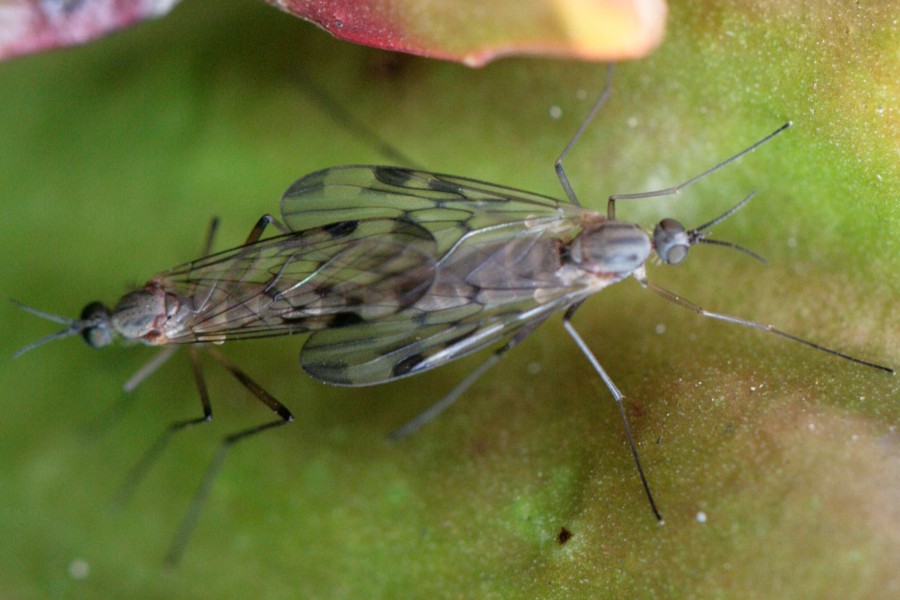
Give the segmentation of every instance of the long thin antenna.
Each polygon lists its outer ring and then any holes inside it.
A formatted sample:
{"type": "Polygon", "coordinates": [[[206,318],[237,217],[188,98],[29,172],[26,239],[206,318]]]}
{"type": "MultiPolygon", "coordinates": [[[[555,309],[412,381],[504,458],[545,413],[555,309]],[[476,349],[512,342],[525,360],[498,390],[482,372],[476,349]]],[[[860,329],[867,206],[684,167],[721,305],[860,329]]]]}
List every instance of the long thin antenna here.
{"type": "Polygon", "coordinates": [[[50,321],[61,324],[66,325],[66,328],[55,333],[46,336],[30,343],[13,354],[13,359],[16,359],[33,349],[52,341],[78,334],[86,327],[85,322],[78,319],[72,319],[49,313],[33,308],[14,299],[9,301],[19,308],[31,314],[50,321]]]}
{"type": "Polygon", "coordinates": [[[753,190],[749,194],[733,207],[721,215],[703,225],[695,228],[688,233],[691,245],[699,243],[710,245],[715,245],[730,248],[746,254],[764,264],[768,264],[766,260],[760,255],[750,249],[736,243],[711,239],[707,237],[702,232],[713,227],[731,216],[746,205],[756,194],[758,190],[753,190]]]}

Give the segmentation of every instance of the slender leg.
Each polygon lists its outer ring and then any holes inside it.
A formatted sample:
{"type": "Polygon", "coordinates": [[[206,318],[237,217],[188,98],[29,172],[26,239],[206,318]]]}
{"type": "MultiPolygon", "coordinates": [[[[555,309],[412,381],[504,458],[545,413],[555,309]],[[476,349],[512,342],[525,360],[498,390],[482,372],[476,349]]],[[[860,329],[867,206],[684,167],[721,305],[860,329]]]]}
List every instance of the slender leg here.
{"type": "Polygon", "coordinates": [[[146,363],[123,384],[123,392],[130,393],[135,389],[148,377],[154,373],[167,362],[175,353],[178,349],[178,346],[173,345],[164,348],[158,352],[151,360],[146,363]]]}
{"type": "Polygon", "coordinates": [[[854,357],[785,332],[770,325],[747,320],[732,316],[709,311],[664,288],[658,286],[650,282],[644,277],[636,276],[642,286],[654,292],[662,297],[699,315],[710,318],[756,329],[777,335],[846,360],[893,374],[895,369],[854,357]]]}
{"type": "Polygon", "coordinates": [[[99,415],[93,418],[83,429],[88,437],[93,438],[99,434],[105,433],[108,429],[121,420],[132,403],[130,393],[148,377],[154,373],[172,357],[177,350],[178,346],[169,346],[159,351],[124,383],[122,387],[122,392],[116,402],[107,408],[99,415]]]}
{"type": "Polygon", "coordinates": [[[301,84],[301,90],[315,102],[320,110],[331,117],[335,122],[339,124],[356,139],[363,140],[389,160],[399,166],[411,167],[419,169],[425,168],[382,138],[362,121],[353,115],[333,96],[303,73],[299,73],[298,78],[301,84]]]}
{"type": "MultiPolygon", "coordinates": [[[[244,245],[252,244],[258,241],[262,236],[265,230],[269,225],[273,225],[280,233],[284,234],[289,233],[289,229],[281,223],[270,214],[266,213],[257,221],[245,241],[244,245]]],[[[211,221],[201,256],[207,256],[212,253],[215,238],[217,234],[219,225],[219,218],[213,217],[211,221]]]]}
{"type": "Polygon", "coordinates": [[[577,206],[581,206],[568,178],[562,163],[571,150],[580,139],[601,108],[605,103],[611,92],[612,75],[614,70],[614,64],[610,64],[607,71],[604,88],[588,115],[584,120],[574,135],[560,154],[555,163],[555,169],[559,180],[570,202],[577,206]]]}
{"type": "Polygon", "coordinates": [[[219,362],[247,389],[278,416],[276,420],[235,432],[223,438],[215,455],[207,467],[200,485],[192,498],[188,509],[170,546],[166,556],[166,564],[173,565],[178,563],[190,536],[196,525],[212,486],[228,452],[234,444],[251,436],[292,422],[294,417],[287,408],[217,350],[208,346],[207,351],[219,362]]]}
{"type": "Polygon", "coordinates": [[[251,231],[244,243],[244,245],[250,245],[260,240],[267,226],[272,225],[283,234],[289,233],[291,231],[271,215],[267,213],[260,218],[251,231]]]}
{"type": "MultiPolygon", "coordinates": [[[[213,484],[216,475],[220,469],[228,450],[238,441],[260,432],[292,422],[293,416],[287,408],[217,350],[206,346],[207,351],[258,399],[278,416],[277,420],[248,428],[226,436],[221,442],[216,454],[208,466],[168,552],[166,560],[169,564],[177,563],[194,528],[213,484]]],[[[192,427],[212,420],[212,409],[208,391],[199,361],[197,347],[189,345],[188,349],[194,377],[203,409],[203,416],[172,422],[162,433],[131,470],[116,497],[118,505],[127,502],[133,495],[137,487],[166,448],[175,434],[192,427]]]]}
{"type": "Polygon", "coordinates": [[[627,440],[643,487],[651,508],[658,522],[662,524],[664,520],[658,510],[643,470],[633,438],[623,401],[624,396],[600,364],[583,339],[571,323],[572,316],[580,304],[576,304],[568,309],[563,318],[564,327],[597,372],[612,395],[618,407],[623,422],[627,440]]]}
{"type": "Polygon", "coordinates": [[[151,466],[156,462],[171,440],[174,434],[200,424],[210,422],[212,418],[212,411],[207,387],[200,367],[196,347],[189,347],[189,355],[193,374],[202,405],[203,415],[199,417],[177,421],[169,424],[152,445],[145,452],[140,459],[129,472],[122,486],[116,496],[116,503],[122,505],[128,502],[132,497],[137,487],[146,476],[151,466]]]}
{"type": "MultiPolygon", "coordinates": [[[[166,562],[170,564],[177,563],[194,528],[219,470],[229,449],[237,442],[257,433],[292,422],[293,416],[286,407],[213,347],[206,347],[207,351],[259,400],[279,416],[277,420],[238,431],[225,437],[207,468],[202,481],[195,494],[167,554],[166,562]]],[[[212,420],[212,409],[208,391],[199,361],[196,346],[189,346],[188,351],[194,377],[203,409],[203,416],[170,423],[129,473],[116,498],[119,504],[127,502],[152,466],[164,451],[175,434],[189,428],[212,420]]],[[[126,393],[131,391],[167,361],[179,347],[171,346],[164,349],[127,381],[124,387],[126,393]]],[[[262,216],[250,233],[245,243],[251,244],[259,240],[268,225],[273,224],[284,233],[288,230],[269,214],[262,216]]],[[[204,245],[204,257],[211,252],[218,226],[218,219],[213,218],[204,245]]]]}
{"type": "Polygon", "coordinates": [[[607,218],[615,221],[615,204],[616,200],[644,199],[678,194],[687,187],[724,167],[756,149],[790,127],[793,124],[789,121],[784,124],[774,131],[743,150],[679,185],[659,190],[637,193],[611,195],[608,200],[607,218]]]}
{"type": "Polygon", "coordinates": [[[280,419],[286,423],[292,422],[293,418],[292,413],[279,401],[253,380],[238,367],[228,359],[217,349],[211,346],[206,346],[205,349],[211,356],[221,364],[245,387],[264,404],[271,410],[278,415],[280,419]]]}
{"type": "Polygon", "coordinates": [[[514,337],[488,357],[474,370],[455,386],[447,395],[411,420],[399,428],[390,433],[388,437],[392,441],[397,441],[415,432],[453,405],[479,378],[493,366],[511,349],[517,345],[536,329],[547,317],[535,320],[522,328],[514,337]]]}
{"type": "Polygon", "coordinates": [[[473,371],[452,389],[450,393],[411,420],[392,432],[388,436],[391,441],[397,441],[415,432],[453,405],[462,395],[472,385],[486,372],[497,363],[509,348],[509,343],[492,354],[473,371]]]}
{"type": "Polygon", "coordinates": [[[252,435],[277,427],[284,425],[290,422],[280,419],[231,434],[223,439],[216,453],[208,466],[201,483],[192,498],[190,505],[166,554],[165,563],[171,566],[178,564],[191,534],[195,528],[207,498],[228,451],[235,443],[252,435]]]}
{"type": "Polygon", "coordinates": [[[214,245],[215,238],[216,238],[220,221],[218,217],[212,217],[203,248],[201,256],[207,256],[212,253],[212,249],[214,245]]]}

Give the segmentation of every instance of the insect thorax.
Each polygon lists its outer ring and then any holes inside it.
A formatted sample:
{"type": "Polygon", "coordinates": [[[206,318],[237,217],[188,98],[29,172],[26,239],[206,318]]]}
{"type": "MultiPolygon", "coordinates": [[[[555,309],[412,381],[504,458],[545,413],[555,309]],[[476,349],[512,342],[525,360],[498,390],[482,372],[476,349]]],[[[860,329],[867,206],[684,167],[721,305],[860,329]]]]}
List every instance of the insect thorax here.
{"type": "Polygon", "coordinates": [[[569,259],[584,270],[597,274],[614,274],[624,277],[641,267],[649,257],[653,249],[649,236],[636,225],[625,222],[605,220],[595,224],[589,224],[571,243],[569,249],[569,259]]]}
{"type": "Polygon", "coordinates": [[[145,343],[153,345],[164,344],[172,332],[167,330],[177,326],[182,319],[178,318],[183,304],[179,298],[157,282],[152,280],[145,287],[128,293],[121,298],[113,310],[111,320],[114,328],[123,338],[135,340],[139,339],[145,343]]]}

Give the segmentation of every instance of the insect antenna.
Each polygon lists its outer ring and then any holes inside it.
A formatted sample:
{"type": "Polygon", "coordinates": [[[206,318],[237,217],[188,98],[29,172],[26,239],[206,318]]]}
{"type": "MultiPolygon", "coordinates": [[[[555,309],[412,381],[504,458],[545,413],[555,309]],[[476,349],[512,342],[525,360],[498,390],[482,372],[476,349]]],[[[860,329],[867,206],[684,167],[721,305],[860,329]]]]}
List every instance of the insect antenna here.
{"type": "MultiPolygon", "coordinates": [[[[707,230],[729,217],[744,206],[756,193],[755,189],[732,208],[707,223],[686,232],[680,222],[673,219],[664,219],[656,227],[653,234],[653,245],[661,260],[669,264],[677,264],[684,260],[690,247],[699,243],[723,246],[733,248],[761,261],[765,264],[765,260],[754,252],[738,244],[709,239],[707,230]]],[[[641,285],[668,300],[690,310],[698,315],[763,331],[779,336],[846,360],[893,374],[893,368],[858,358],[813,342],[766,324],[706,310],[681,296],[648,281],[644,274],[634,274],[641,285]]],[[[768,138],[778,133],[777,131],[768,138]]]]}
{"type": "Polygon", "coordinates": [[[54,340],[65,338],[78,334],[94,324],[83,319],[72,319],[39,310],[24,304],[14,299],[9,299],[13,304],[19,308],[31,314],[50,321],[66,325],[65,329],[46,336],[30,343],[13,354],[14,360],[31,350],[54,340]]]}
{"type": "Polygon", "coordinates": [[[710,239],[707,234],[703,234],[704,231],[709,229],[731,216],[749,202],[756,194],[758,190],[754,190],[733,207],[721,215],[711,221],[692,230],[688,234],[692,245],[698,243],[721,246],[731,248],[741,252],[757,260],[763,264],[768,264],[765,258],[750,249],[738,244],[731,242],[710,239]]]}
{"type": "Polygon", "coordinates": [[[730,216],[745,205],[756,193],[755,189],[736,205],[721,215],[709,222],[691,230],[686,230],[680,222],[671,218],[664,219],[658,223],[653,232],[653,246],[660,260],[668,264],[678,264],[686,259],[690,247],[700,243],[722,246],[734,249],[744,253],[764,264],[768,264],[765,259],[753,251],[736,243],[709,239],[710,233],[706,231],[730,216]]]}
{"type": "Polygon", "coordinates": [[[731,242],[710,239],[708,238],[701,238],[696,242],[709,245],[713,245],[730,248],[741,252],[747,255],[765,265],[769,262],[763,257],[757,253],[741,245],[731,242]]]}

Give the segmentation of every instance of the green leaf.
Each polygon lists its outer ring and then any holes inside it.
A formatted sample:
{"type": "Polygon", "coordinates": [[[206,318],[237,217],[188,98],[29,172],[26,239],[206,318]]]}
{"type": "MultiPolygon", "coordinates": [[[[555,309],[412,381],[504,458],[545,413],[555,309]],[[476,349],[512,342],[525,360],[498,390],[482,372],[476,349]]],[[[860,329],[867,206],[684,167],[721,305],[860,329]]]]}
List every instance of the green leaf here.
{"type": "MultiPolygon", "coordinates": [[[[394,385],[361,389],[332,389],[306,378],[296,361],[302,338],[230,344],[221,349],[294,412],[296,423],[239,444],[227,459],[178,569],[164,569],[161,561],[220,437],[271,415],[210,361],[207,371],[216,419],[177,436],[126,508],[114,509],[109,502],[141,454],[170,421],[201,414],[189,369],[180,355],[132,394],[112,422],[102,422],[125,380],[154,354],[149,348],[117,348],[94,353],[73,338],[36,349],[0,368],[0,534],[7,543],[0,576],[10,597],[672,597],[879,597],[897,588],[898,379],[759,332],[704,320],[627,282],[607,289],[581,307],[574,322],[625,395],[644,467],[667,524],[657,526],[645,501],[610,395],[554,319],[514,351],[446,414],[411,438],[391,446],[384,435],[435,401],[478,363],[478,357],[394,385]]],[[[340,164],[393,163],[325,106],[337,105],[426,168],[560,196],[552,164],[602,88],[605,66],[521,59],[501,61],[479,71],[346,45],[256,3],[214,7],[192,3],[162,20],[78,50],[17,60],[0,68],[0,180],[5,212],[0,227],[3,295],[52,312],[74,316],[92,299],[114,302],[128,287],[198,254],[210,216],[222,217],[218,248],[237,245],[292,181],[316,169],[340,164]],[[333,101],[317,102],[311,89],[325,89],[333,101]]],[[[897,58],[891,5],[752,5],[736,2],[673,8],[667,41],[651,58],[617,68],[613,95],[565,165],[583,204],[603,211],[607,195],[676,185],[741,149],[790,119],[796,126],[772,142],[675,198],[622,204],[617,216],[649,226],[665,216],[700,225],[758,188],[754,201],[715,230],[715,237],[748,246],[768,258],[768,268],[725,248],[697,247],[683,265],[649,267],[650,278],[707,308],[761,321],[840,350],[895,367],[900,356],[897,261],[900,251],[897,58]]],[[[3,357],[56,328],[7,305],[1,309],[3,357]]]]}

